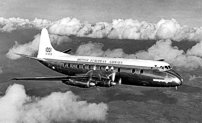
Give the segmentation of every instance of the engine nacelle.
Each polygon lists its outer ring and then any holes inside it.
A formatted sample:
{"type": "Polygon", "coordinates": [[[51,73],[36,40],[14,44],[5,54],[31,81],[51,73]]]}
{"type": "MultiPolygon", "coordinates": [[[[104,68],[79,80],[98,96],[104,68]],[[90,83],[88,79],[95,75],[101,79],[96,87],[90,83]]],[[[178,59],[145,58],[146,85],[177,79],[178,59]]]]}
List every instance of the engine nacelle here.
{"type": "Polygon", "coordinates": [[[107,87],[115,86],[116,84],[116,82],[114,82],[111,80],[107,80],[105,81],[101,81],[96,84],[96,86],[107,87]]]}
{"type": "Polygon", "coordinates": [[[73,79],[68,79],[70,80],[62,81],[62,82],[68,85],[77,86],[78,87],[87,88],[95,86],[95,83],[91,80],[85,81],[81,81],[73,79]]]}

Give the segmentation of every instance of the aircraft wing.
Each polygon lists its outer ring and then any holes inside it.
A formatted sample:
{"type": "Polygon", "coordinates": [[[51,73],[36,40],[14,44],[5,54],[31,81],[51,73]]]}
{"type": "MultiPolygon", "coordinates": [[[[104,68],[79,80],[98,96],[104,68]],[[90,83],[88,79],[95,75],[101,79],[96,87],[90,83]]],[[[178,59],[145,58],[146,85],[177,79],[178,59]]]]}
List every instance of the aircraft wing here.
{"type": "Polygon", "coordinates": [[[97,86],[108,87],[113,86],[117,84],[118,83],[114,82],[115,77],[115,73],[110,72],[108,73],[103,74],[103,73],[96,71],[92,70],[84,74],[79,74],[74,76],[70,76],[66,75],[67,76],[60,76],[42,77],[19,77],[11,79],[13,80],[33,80],[50,81],[61,81],[66,84],[80,87],[89,88],[87,87],[97,86]],[[109,76],[106,76],[107,75],[109,76]]]}
{"type": "Polygon", "coordinates": [[[87,78],[84,76],[52,76],[50,77],[19,77],[11,79],[13,80],[43,80],[48,81],[46,80],[53,81],[62,80],[60,81],[65,80],[76,78],[87,78]]]}

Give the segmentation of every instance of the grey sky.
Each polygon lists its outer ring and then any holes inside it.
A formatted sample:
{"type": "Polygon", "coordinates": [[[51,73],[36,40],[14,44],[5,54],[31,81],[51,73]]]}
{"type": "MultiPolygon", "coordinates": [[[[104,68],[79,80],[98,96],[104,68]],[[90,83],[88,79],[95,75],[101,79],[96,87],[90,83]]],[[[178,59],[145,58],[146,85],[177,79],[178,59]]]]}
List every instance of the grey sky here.
{"type": "Polygon", "coordinates": [[[0,16],[7,18],[12,17],[18,17],[30,19],[39,18],[51,20],[57,20],[66,17],[74,17],[83,21],[87,21],[91,23],[99,22],[101,21],[105,21],[109,22],[113,19],[125,19],[130,18],[135,19],[141,21],[145,21],[153,23],[157,23],[161,18],[169,19],[173,18],[177,20],[180,24],[184,25],[193,26],[202,26],[202,0],[196,0],[192,1],[188,0],[56,0],[0,0],[0,16]]]}

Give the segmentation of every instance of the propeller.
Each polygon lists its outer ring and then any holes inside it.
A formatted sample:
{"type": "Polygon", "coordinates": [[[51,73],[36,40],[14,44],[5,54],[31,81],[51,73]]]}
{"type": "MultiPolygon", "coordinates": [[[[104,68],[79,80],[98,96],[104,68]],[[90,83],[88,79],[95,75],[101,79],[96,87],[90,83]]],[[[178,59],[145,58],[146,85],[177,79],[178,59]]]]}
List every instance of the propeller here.
{"type": "Polygon", "coordinates": [[[118,84],[121,85],[122,83],[122,79],[120,77],[118,84]]]}
{"type": "Polygon", "coordinates": [[[113,86],[117,84],[115,81],[116,73],[114,70],[113,73],[112,73],[108,76],[109,80],[110,78],[111,80],[110,84],[113,86]]]}
{"type": "Polygon", "coordinates": [[[112,75],[112,81],[114,82],[115,81],[116,73],[117,72],[113,72],[112,75]]]}

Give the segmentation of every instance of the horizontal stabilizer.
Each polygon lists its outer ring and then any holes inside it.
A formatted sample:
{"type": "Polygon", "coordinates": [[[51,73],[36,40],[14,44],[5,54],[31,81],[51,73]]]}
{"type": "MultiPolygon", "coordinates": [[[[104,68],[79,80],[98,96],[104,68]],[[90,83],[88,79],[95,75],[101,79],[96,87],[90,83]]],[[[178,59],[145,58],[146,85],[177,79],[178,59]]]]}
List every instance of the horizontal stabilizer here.
{"type": "Polygon", "coordinates": [[[158,59],[160,60],[156,60],[159,61],[166,61],[163,59],[158,59]]]}
{"type": "Polygon", "coordinates": [[[20,56],[23,57],[36,60],[41,61],[45,61],[45,60],[41,58],[33,57],[23,54],[15,53],[15,54],[20,56]]]}
{"type": "Polygon", "coordinates": [[[71,55],[71,49],[66,49],[68,50],[63,51],[63,53],[70,53],[71,55]]]}

